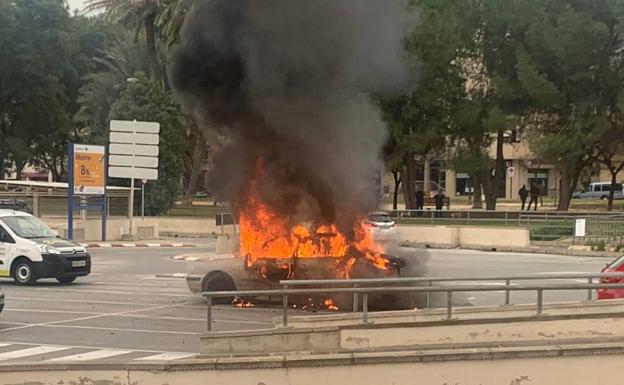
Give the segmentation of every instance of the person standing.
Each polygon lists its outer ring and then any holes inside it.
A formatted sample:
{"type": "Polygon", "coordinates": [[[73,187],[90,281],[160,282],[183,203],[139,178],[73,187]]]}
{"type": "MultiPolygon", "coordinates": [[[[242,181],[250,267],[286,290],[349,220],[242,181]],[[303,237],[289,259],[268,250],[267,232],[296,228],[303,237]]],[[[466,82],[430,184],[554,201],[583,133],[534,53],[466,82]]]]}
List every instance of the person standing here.
{"type": "Polygon", "coordinates": [[[522,212],[525,208],[526,203],[529,193],[527,189],[526,190],[526,185],[523,185],[521,189],[518,192],[518,194],[521,200],[522,204],[521,210],[522,212]]]}
{"type": "Polygon", "coordinates": [[[423,215],[424,205],[424,193],[423,191],[419,189],[416,193],[416,206],[417,214],[419,217],[423,215]]]}
{"type": "Polygon", "coordinates": [[[443,191],[438,191],[436,195],[434,197],[436,209],[436,215],[434,215],[438,218],[442,218],[442,210],[444,205],[445,197],[443,191]]]}
{"type": "Polygon", "coordinates": [[[534,211],[537,211],[538,202],[540,195],[540,187],[536,184],[532,184],[530,188],[530,200],[527,211],[531,211],[531,205],[534,203],[535,206],[534,211]]]}

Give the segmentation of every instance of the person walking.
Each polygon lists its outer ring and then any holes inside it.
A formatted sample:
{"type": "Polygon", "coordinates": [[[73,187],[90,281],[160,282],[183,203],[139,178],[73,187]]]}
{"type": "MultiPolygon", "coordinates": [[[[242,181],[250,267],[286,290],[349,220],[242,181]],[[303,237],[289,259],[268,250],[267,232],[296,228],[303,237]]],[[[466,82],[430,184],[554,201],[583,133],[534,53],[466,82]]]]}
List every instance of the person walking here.
{"type": "Polygon", "coordinates": [[[528,206],[527,211],[530,211],[531,209],[533,202],[535,206],[534,211],[537,211],[538,202],[540,195],[540,187],[536,184],[532,184],[530,188],[530,201],[528,206]]]}
{"type": "Polygon", "coordinates": [[[416,206],[417,214],[419,217],[423,215],[424,205],[424,193],[423,191],[419,189],[416,193],[416,206]]]}
{"type": "Polygon", "coordinates": [[[529,193],[527,189],[526,190],[526,185],[523,185],[521,189],[518,192],[518,194],[521,200],[522,204],[521,210],[522,212],[525,208],[526,202],[529,195],[529,193]]]}
{"type": "Polygon", "coordinates": [[[434,215],[438,218],[442,218],[442,210],[444,205],[445,197],[443,191],[438,191],[436,195],[434,197],[436,209],[436,214],[434,215]]]}

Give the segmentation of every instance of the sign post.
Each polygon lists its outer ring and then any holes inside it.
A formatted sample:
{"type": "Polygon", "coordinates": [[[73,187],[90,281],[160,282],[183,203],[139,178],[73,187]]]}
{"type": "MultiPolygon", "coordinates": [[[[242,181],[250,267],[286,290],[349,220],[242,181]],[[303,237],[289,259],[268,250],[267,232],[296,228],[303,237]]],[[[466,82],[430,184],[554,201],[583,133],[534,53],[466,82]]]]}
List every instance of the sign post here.
{"type": "Polygon", "coordinates": [[[81,198],[81,202],[79,208],[82,213],[90,207],[87,196],[100,196],[103,202],[96,205],[102,209],[102,239],[106,240],[106,212],[105,208],[106,204],[106,170],[107,166],[106,155],[106,149],[104,146],[77,144],[71,143],[68,147],[68,238],[73,240],[73,219],[75,206],[74,201],[74,197],[78,194],[81,198]]]}
{"type": "MultiPolygon", "coordinates": [[[[158,180],[159,137],[160,125],[154,122],[120,121],[112,120],[110,124],[110,151],[108,175],[111,177],[129,179],[131,187],[129,207],[129,235],[133,236],[134,198],[135,179],[148,180],[158,180]]],[[[141,195],[144,199],[144,182],[141,195]]],[[[142,203],[142,215],[144,215],[144,203],[142,203]]]]}
{"type": "Polygon", "coordinates": [[[142,206],[141,210],[142,212],[142,219],[144,222],[145,216],[145,186],[147,182],[147,180],[146,179],[142,179],[142,200],[141,198],[142,206]]]}

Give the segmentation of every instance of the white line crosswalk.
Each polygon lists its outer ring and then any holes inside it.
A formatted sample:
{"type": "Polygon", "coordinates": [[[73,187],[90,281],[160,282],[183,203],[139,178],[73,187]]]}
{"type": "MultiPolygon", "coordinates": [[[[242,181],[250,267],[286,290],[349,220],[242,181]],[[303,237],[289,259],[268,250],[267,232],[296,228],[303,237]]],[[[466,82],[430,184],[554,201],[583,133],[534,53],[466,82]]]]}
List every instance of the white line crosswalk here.
{"type": "Polygon", "coordinates": [[[66,363],[75,362],[102,361],[114,361],[118,362],[135,361],[171,361],[193,357],[196,354],[179,352],[167,352],[111,349],[99,349],[75,346],[65,346],[45,345],[35,346],[17,343],[0,343],[0,364],[10,361],[17,361],[48,362],[53,363],[62,362],[66,363]]]}
{"type": "Polygon", "coordinates": [[[18,359],[33,356],[41,355],[70,349],[69,347],[53,346],[39,346],[35,347],[0,353],[0,361],[4,361],[14,359],[18,359]]]}

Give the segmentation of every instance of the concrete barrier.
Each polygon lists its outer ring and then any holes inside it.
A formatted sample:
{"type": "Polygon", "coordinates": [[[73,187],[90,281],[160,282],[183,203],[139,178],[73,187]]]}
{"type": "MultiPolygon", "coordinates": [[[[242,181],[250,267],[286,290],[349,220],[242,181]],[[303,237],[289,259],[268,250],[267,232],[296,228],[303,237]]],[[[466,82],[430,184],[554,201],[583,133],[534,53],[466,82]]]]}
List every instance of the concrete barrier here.
{"type": "MultiPolygon", "coordinates": [[[[102,239],[101,228],[101,219],[89,219],[87,220],[74,220],[74,240],[79,241],[98,241],[102,239]]],[[[140,239],[156,239],[159,235],[159,220],[156,218],[147,218],[143,220],[139,218],[133,221],[133,233],[140,239]]],[[[129,233],[129,220],[126,218],[109,218],[107,221],[107,240],[112,241],[117,241],[122,240],[122,235],[129,233]]],[[[59,233],[63,237],[67,237],[67,225],[66,220],[60,219],[48,219],[44,218],[45,222],[59,233]]]]}
{"type": "Polygon", "coordinates": [[[173,384],[177,385],[224,384],[316,385],[323,383],[374,385],[384,384],[407,385],[439,385],[446,384],[469,385],[581,385],[607,383],[617,383],[621,375],[621,367],[624,356],[624,344],[603,344],[568,346],[542,346],[515,348],[459,349],[440,351],[415,351],[336,354],[332,353],[298,356],[279,355],[268,357],[202,359],[165,363],[125,364],[8,364],[0,365],[0,385],[56,385],[60,384],[109,385],[152,385],[173,384]]]}
{"type": "Polygon", "coordinates": [[[470,248],[474,247],[479,248],[503,248],[507,247],[512,248],[522,248],[530,246],[530,238],[528,228],[518,227],[500,227],[454,226],[417,225],[400,225],[398,228],[401,240],[410,244],[423,245],[434,247],[444,247],[448,248],[463,247],[470,248]]]}

